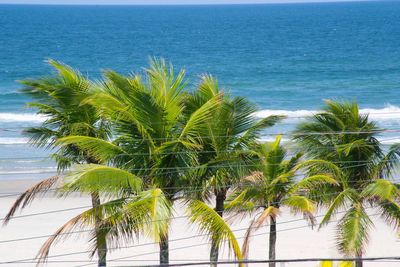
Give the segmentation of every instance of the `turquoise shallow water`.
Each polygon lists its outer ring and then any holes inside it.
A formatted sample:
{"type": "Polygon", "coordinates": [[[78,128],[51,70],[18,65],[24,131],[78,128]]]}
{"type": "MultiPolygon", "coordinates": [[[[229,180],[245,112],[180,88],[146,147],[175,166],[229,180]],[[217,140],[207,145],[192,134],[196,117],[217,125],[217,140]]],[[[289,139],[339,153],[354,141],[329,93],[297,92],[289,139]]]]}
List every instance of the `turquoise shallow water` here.
{"type": "MultiPolygon", "coordinates": [[[[194,85],[199,74],[209,72],[217,76],[224,87],[230,88],[233,94],[246,96],[257,103],[263,111],[258,116],[280,113],[288,115],[292,118],[272,129],[268,133],[290,131],[300,116],[307,115],[321,107],[322,99],[331,98],[357,100],[365,111],[383,127],[399,130],[400,112],[400,16],[400,2],[379,1],[356,3],[205,6],[32,6],[0,5],[0,153],[2,158],[41,157],[47,153],[28,147],[21,131],[23,127],[39,123],[40,119],[33,116],[32,111],[23,109],[23,104],[28,100],[16,92],[19,84],[14,81],[29,77],[36,77],[47,73],[49,69],[43,62],[47,57],[63,61],[79,69],[90,77],[97,78],[102,68],[111,68],[124,73],[135,71],[146,65],[149,56],[161,56],[170,60],[178,67],[185,67],[194,85]]],[[[31,163],[15,161],[0,161],[0,175],[11,171],[26,172],[49,170],[51,163],[40,161],[31,163]]],[[[398,141],[400,133],[394,132],[381,137],[388,142],[398,141]]],[[[266,132],[265,139],[270,137],[266,132]]]]}

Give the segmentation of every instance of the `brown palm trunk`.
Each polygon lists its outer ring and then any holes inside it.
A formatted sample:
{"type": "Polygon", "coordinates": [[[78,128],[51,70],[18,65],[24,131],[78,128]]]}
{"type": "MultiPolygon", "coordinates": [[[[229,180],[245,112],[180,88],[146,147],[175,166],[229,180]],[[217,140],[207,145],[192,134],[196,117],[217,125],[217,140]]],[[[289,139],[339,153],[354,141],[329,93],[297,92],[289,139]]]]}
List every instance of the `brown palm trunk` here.
{"type": "MultiPolygon", "coordinates": [[[[356,260],[355,262],[355,266],[358,267],[362,267],[363,265],[363,261],[361,260],[356,260]]],[[[362,252],[357,252],[356,255],[357,258],[362,258],[362,252]]]]}
{"type": "MultiPolygon", "coordinates": [[[[107,252],[107,245],[105,232],[101,229],[101,220],[102,220],[101,216],[97,215],[96,214],[95,221],[96,245],[97,245],[98,265],[99,267],[103,267],[106,266],[107,258],[106,260],[107,252]]],[[[91,199],[93,208],[97,207],[101,204],[100,199],[98,192],[93,192],[91,195],[91,199]]]]}
{"type": "MultiPolygon", "coordinates": [[[[98,214],[97,214],[95,218],[95,225],[96,241],[98,260],[98,267],[103,267],[107,265],[107,246],[106,233],[106,229],[101,229],[102,215],[98,214]]],[[[92,207],[95,208],[101,205],[100,196],[99,197],[99,192],[92,192],[91,195],[92,207]]],[[[99,164],[99,162],[93,158],[87,156],[85,161],[89,164],[99,164]]]]}
{"type": "MultiPolygon", "coordinates": [[[[270,224],[269,243],[269,260],[275,260],[276,258],[276,241],[277,237],[276,228],[276,219],[272,216],[270,216],[270,224]]],[[[275,267],[276,265],[276,263],[274,262],[270,262],[269,265],[269,267],[275,267]]]]}
{"type": "Polygon", "coordinates": [[[163,265],[168,265],[169,263],[169,244],[168,233],[166,236],[162,237],[159,244],[160,250],[160,256],[159,254],[160,263],[161,267],[163,265]]]}
{"type": "MultiPolygon", "coordinates": [[[[224,207],[224,202],[226,198],[226,190],[221,190],[223,191],[219,191],[216,195],[216,201],[215,210],[218,214],[219,216],[223,217],[224,207]]],[[[219,256],[219,244],[213,238],[211,246],[210,255],[210,261],[214,263],[212,264],[210,265],[214,267],[218,265],[217,264],[219,256]]]]}

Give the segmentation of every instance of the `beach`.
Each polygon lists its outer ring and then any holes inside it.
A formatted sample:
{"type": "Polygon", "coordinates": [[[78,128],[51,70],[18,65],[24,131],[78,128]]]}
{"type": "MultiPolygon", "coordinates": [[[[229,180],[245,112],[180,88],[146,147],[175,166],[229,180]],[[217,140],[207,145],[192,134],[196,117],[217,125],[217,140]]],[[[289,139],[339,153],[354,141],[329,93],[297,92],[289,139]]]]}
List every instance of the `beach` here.
{"type": "MultiPolygon", "coordinates": [[[[85,209],[67,211],[13,219],[7,226],[0,229],[0,239],[1,263],[8,262],[5,266],[35,266],[34,262],[28,261],[23,263],[11,262],[23,259],[33,259],[46,238],[40,238],[15,242],[3,242],[8,240],[39,236],[52,234],[64,223],[85,209]]],[[[277,259],[340,257],[335,247],[335,231],[332,223],[319,231],[311,229],[301,216],[292,216],[288,210],[284,209],[278,220],[277,231],[277,259]]],[[[172,221],[172,227],[170,235],[170,259],[172,263],[195,261],[207,261],[209,253],[209,241],[197,231],[195,225],[190,225],[184,216],[184,210],[178,204],[175,208],[175,217],[172,221]]],[[[138,266],[158,264],[158,248],[149,237],[141,237],[133,243],[120,245],[127,248],[113,249],[108,256],[108,266],[138,266]]],[[[78,266],[91,263],[87,266],[95,266],[95,261],[90,262],[88,253],[82,253],[88,250],[88,234],[74,234],[58,243],[51,249],[48,266],[78,266]],[[61,257],[53,257],[57,254],[80,253],[61,257]]],[[[400,243],[396,233],[377,216],[373,216],[374,228],[371,232],[370,241],[364,257],[384,257],[396,256],[400,248],[400,243]]],[[[46,196],[41,199],[34,201],[32,205],[16,216],[47,212],[81,207],[90,205],[90,198],[83,196],[74,196],[65,198],[57,198],[50,196],[46,196]]],[[[268,242],[268,228],[264,227],[255,233],[251,241],[250,259],[255,260],[267,259],[268,242]]],[[[0,181],[0,194],[5,195],[8,191],[21,192],[28,186],[36,182],[31,180],[19,180],[12,183],[0,181]]],[[[233,223],[232,227],[239,242],[242,243],[245,230],[249,222],[248,218],[240,222],[233,223]]],[[[16,197],[1,197],[0,202],[0,214],[3,218],[16,197]]],[[[380,266],[398,266],[397,262],[366,262],[365,267],[380,266]]],[[[286,263],[279,266],[318,266],[318,263],[286,263]]],[[[231,258],[226,247],[222,249],[221,260],[231,258]]],[[[266,266],[262,264],[250,264],[250,266],[266,266]]],[[[374,214],[374,210],[370,209],[369,214],[374,214]]],[[[115,247],[111,243],[108,248],[115,247]]],[[[321,210],[318,214],[323,214],[321,210]]]]}

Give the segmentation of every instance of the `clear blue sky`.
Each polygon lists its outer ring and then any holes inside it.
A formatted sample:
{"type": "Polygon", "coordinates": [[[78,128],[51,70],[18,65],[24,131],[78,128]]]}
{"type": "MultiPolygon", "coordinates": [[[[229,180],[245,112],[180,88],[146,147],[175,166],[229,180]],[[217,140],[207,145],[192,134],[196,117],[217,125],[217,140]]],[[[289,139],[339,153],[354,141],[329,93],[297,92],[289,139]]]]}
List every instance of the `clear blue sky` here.
{"type": "MultiPolygon", "coordinates": [[[[251,3],[290,3],[313,2],[337,2],[350,1],[348,0],[0,0],[0,4],[4,3],[25,4],[228,4],[251,3]]],[[[357,1],[363,1],[361,0],[354,0],[357,1]]]]}

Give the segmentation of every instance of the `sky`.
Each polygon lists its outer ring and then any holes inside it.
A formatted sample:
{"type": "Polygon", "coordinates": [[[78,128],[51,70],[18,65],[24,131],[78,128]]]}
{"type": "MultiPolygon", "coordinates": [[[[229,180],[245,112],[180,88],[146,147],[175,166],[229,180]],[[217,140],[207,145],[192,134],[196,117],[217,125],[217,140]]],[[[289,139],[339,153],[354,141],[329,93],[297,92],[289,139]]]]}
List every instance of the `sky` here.
{"type": "MultiPolygon", "coordinates": [[[[350,1],[348,0],[0,0],[0,4],[91,4],[95,5],[112,4],[116,4],[120,5],[127,4],[137,5],[150,4],[154,5],[159,4],[230,4],[253,3],[291,3],[314,2],[339,2],[350,1]]],[[[362,0],[354,0],[357,1],[364,1],[362,0]]]]}

